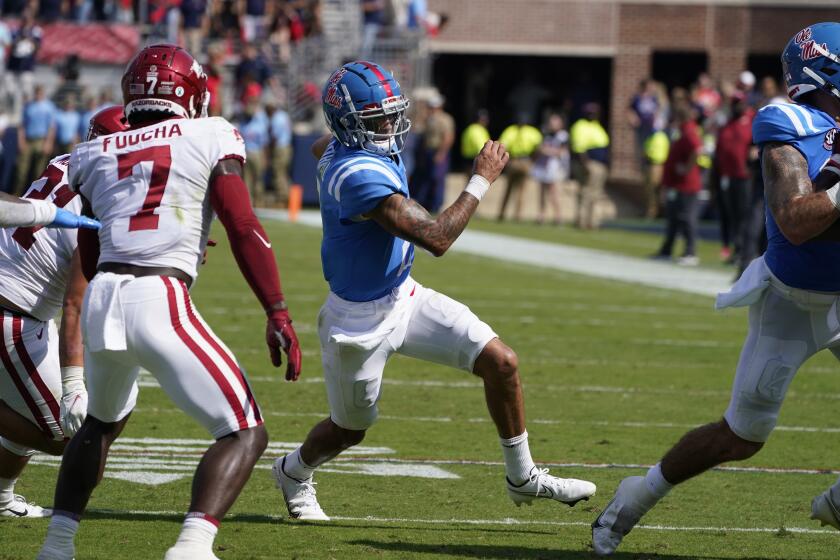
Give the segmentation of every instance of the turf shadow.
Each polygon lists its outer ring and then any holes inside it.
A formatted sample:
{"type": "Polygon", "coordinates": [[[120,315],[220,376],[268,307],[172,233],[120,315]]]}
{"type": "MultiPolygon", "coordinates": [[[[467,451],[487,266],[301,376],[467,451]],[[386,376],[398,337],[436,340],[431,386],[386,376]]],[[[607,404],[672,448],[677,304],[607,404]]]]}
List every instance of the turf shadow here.
{"type": "MultiPolygon", "coordinates": [[[[384,552],[401,553],[447,555],[455,557],[493,559],[569,560],[597,558],[592,551],[534,548],[518,546],[490,545],[461,545],[413,543],[409,542],[388,542],[369,540],[347,541],[347,544],[370,547],[384,552]]],[[[616,560],[731,560],[716,556],[681,555],[617,552],[609,558],[616,560]]],[[[738,560],[773,560],[768,558],[758,557],[744,558],[738,560]]]]}

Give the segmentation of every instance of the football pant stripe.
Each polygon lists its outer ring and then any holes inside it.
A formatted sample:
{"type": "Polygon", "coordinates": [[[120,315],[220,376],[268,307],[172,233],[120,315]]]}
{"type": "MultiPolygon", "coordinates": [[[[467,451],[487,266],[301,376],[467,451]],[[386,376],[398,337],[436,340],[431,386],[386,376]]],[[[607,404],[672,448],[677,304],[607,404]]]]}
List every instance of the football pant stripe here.
{"type": "Polygon", "coordinates": [[[42,411],[35,401],[26,385],[14,365],[8,350],[8,344],[13,342],[13,329],[9,329],[9,320],[15,320],[15,315],[4,311],[0,317],[0,332],[2,332],[2,343],[0,343],[0,358],[6,371],[12,380],[30,411],[33,417],[43,432],[48,433],[52,433],[42,411]]]}
{"type": "Polygon", "coordinates": [[[31,380],[47,407],[55,428],[49,431],[55,435],[63,437],[63,433],[59,426],[58,420],[60,416],[60,407],[53,394],[44,382],[25,345],[22,338],[22,318],[14,315],[12,323],[12,332],[15,349],[19,359],[29,375],[31,380]]]}
{"type": "Polygon", "coordinates": [[[257,423],[262,423],[262,419],[260,411],[249,385],[235,359],[221,340],[218,339],[209,327],[195,310],[185,284],[181,283],[183,295],[188,316],[193,326],[199,334],[213,349],[221,358],[239,382],[244,390],[257,423]]]}
{"type": "Polygon", "coordinates": [[[200,346],[190,336],[181,321],[176,291],[169,277],[161,276],[166,287],[170,313],[170,319],[174,330],[181,340],[199,361],[214,380],[234,412],[240,429],[247,429],[248,425],[245,413],[235,392],[222,372],[214,362],[200,346]]]}

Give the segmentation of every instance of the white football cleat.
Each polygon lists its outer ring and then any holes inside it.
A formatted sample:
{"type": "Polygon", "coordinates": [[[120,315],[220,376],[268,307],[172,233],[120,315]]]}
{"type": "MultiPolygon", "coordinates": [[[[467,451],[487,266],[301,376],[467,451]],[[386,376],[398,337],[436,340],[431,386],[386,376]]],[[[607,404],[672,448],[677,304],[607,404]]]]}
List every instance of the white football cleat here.
{"type": "Polygon", "coordinates": [[[176,544],[167,551],[164,557],[164,560],[221,560],[213,554],[212,549],[205,546],[200,547],[196,546],[188,546],[176,544]]]}
{"type": "Polygon", "coordinates": [[[533,500],[537,498],[553,499],[571,506],[582,500],[588,500],[596,491],[596,487],[592,482],[574,479],[566,479],[552,476],[548,474],[548,469],[540,469],[535,466],[531,470],[529,479],[519,485],[515,485],[507,478],[507,491],[510,498],[518,507],[524,504],[530,505],[533,500]]]}
{"type": "Polygon", "coordinates": [[[282,491],[289,514],[291,518],[303,520],[310,520],[329,521],[330,519],[322,509],[317,500],[315,486],[311,478],[301,481],[288,476],[283,469],[286,457],[275,459],[272,469],[277,488],[282,491]]]}
{"type": "Polygon", "coordinates": [[[820,521],[821,526],[830,525],[840,530],[840,509],[831,501],[830,490],[828,490],[813,499],[811,505],[811,519],[820,521]]]}
{"type": "Polygon", "coordinates": [[[52,514],[52,510],[47,508],[43,508],[32,503],[28,503],[23,496],[15,494],[11,502],[0,508],[0,517],[40,518],[50,517],[52,514]]]}
{"type": "Polygon", "coordinates": [[[629,533],[642,517],[657,501],[647,488],[644,476],[630,476],[621,481],[615,495],[598,517],[592,524],[592,540],[595,553],[599,556],[607,556],[615,552],[624,537],[629,533]]]}

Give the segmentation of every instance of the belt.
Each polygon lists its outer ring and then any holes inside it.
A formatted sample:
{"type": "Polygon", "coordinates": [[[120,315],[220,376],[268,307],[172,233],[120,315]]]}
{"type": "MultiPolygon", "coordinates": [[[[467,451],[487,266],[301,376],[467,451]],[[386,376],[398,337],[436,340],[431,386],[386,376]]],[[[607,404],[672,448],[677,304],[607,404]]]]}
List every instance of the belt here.
{"type": "Polygon", "coordinates": [[[136,277],[159,276],[171,277],[183,281],[189,287],[193,279],[187,273],[179,269],[172,267],[148,267],[112,262],[106,262],[98,265],[97,270],[101,272],[108,272],[116,274],[132,275],[136,277]]]}

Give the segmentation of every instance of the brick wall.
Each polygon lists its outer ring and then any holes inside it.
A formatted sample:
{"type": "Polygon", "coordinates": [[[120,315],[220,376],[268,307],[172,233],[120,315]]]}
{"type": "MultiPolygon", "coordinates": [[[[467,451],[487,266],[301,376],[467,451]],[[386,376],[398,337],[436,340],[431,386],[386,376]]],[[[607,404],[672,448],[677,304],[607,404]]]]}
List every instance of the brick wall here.
{"type": "Polygon", "coordinates": [[[555,44],[611,46],[615,40],[613,35],[615,8],[610,2],[597,2],[542,0],[429,0],[429,11],[449,14],[450,20],[437,39],[437,43],[490,42],[501,44],[555,44]]]}

